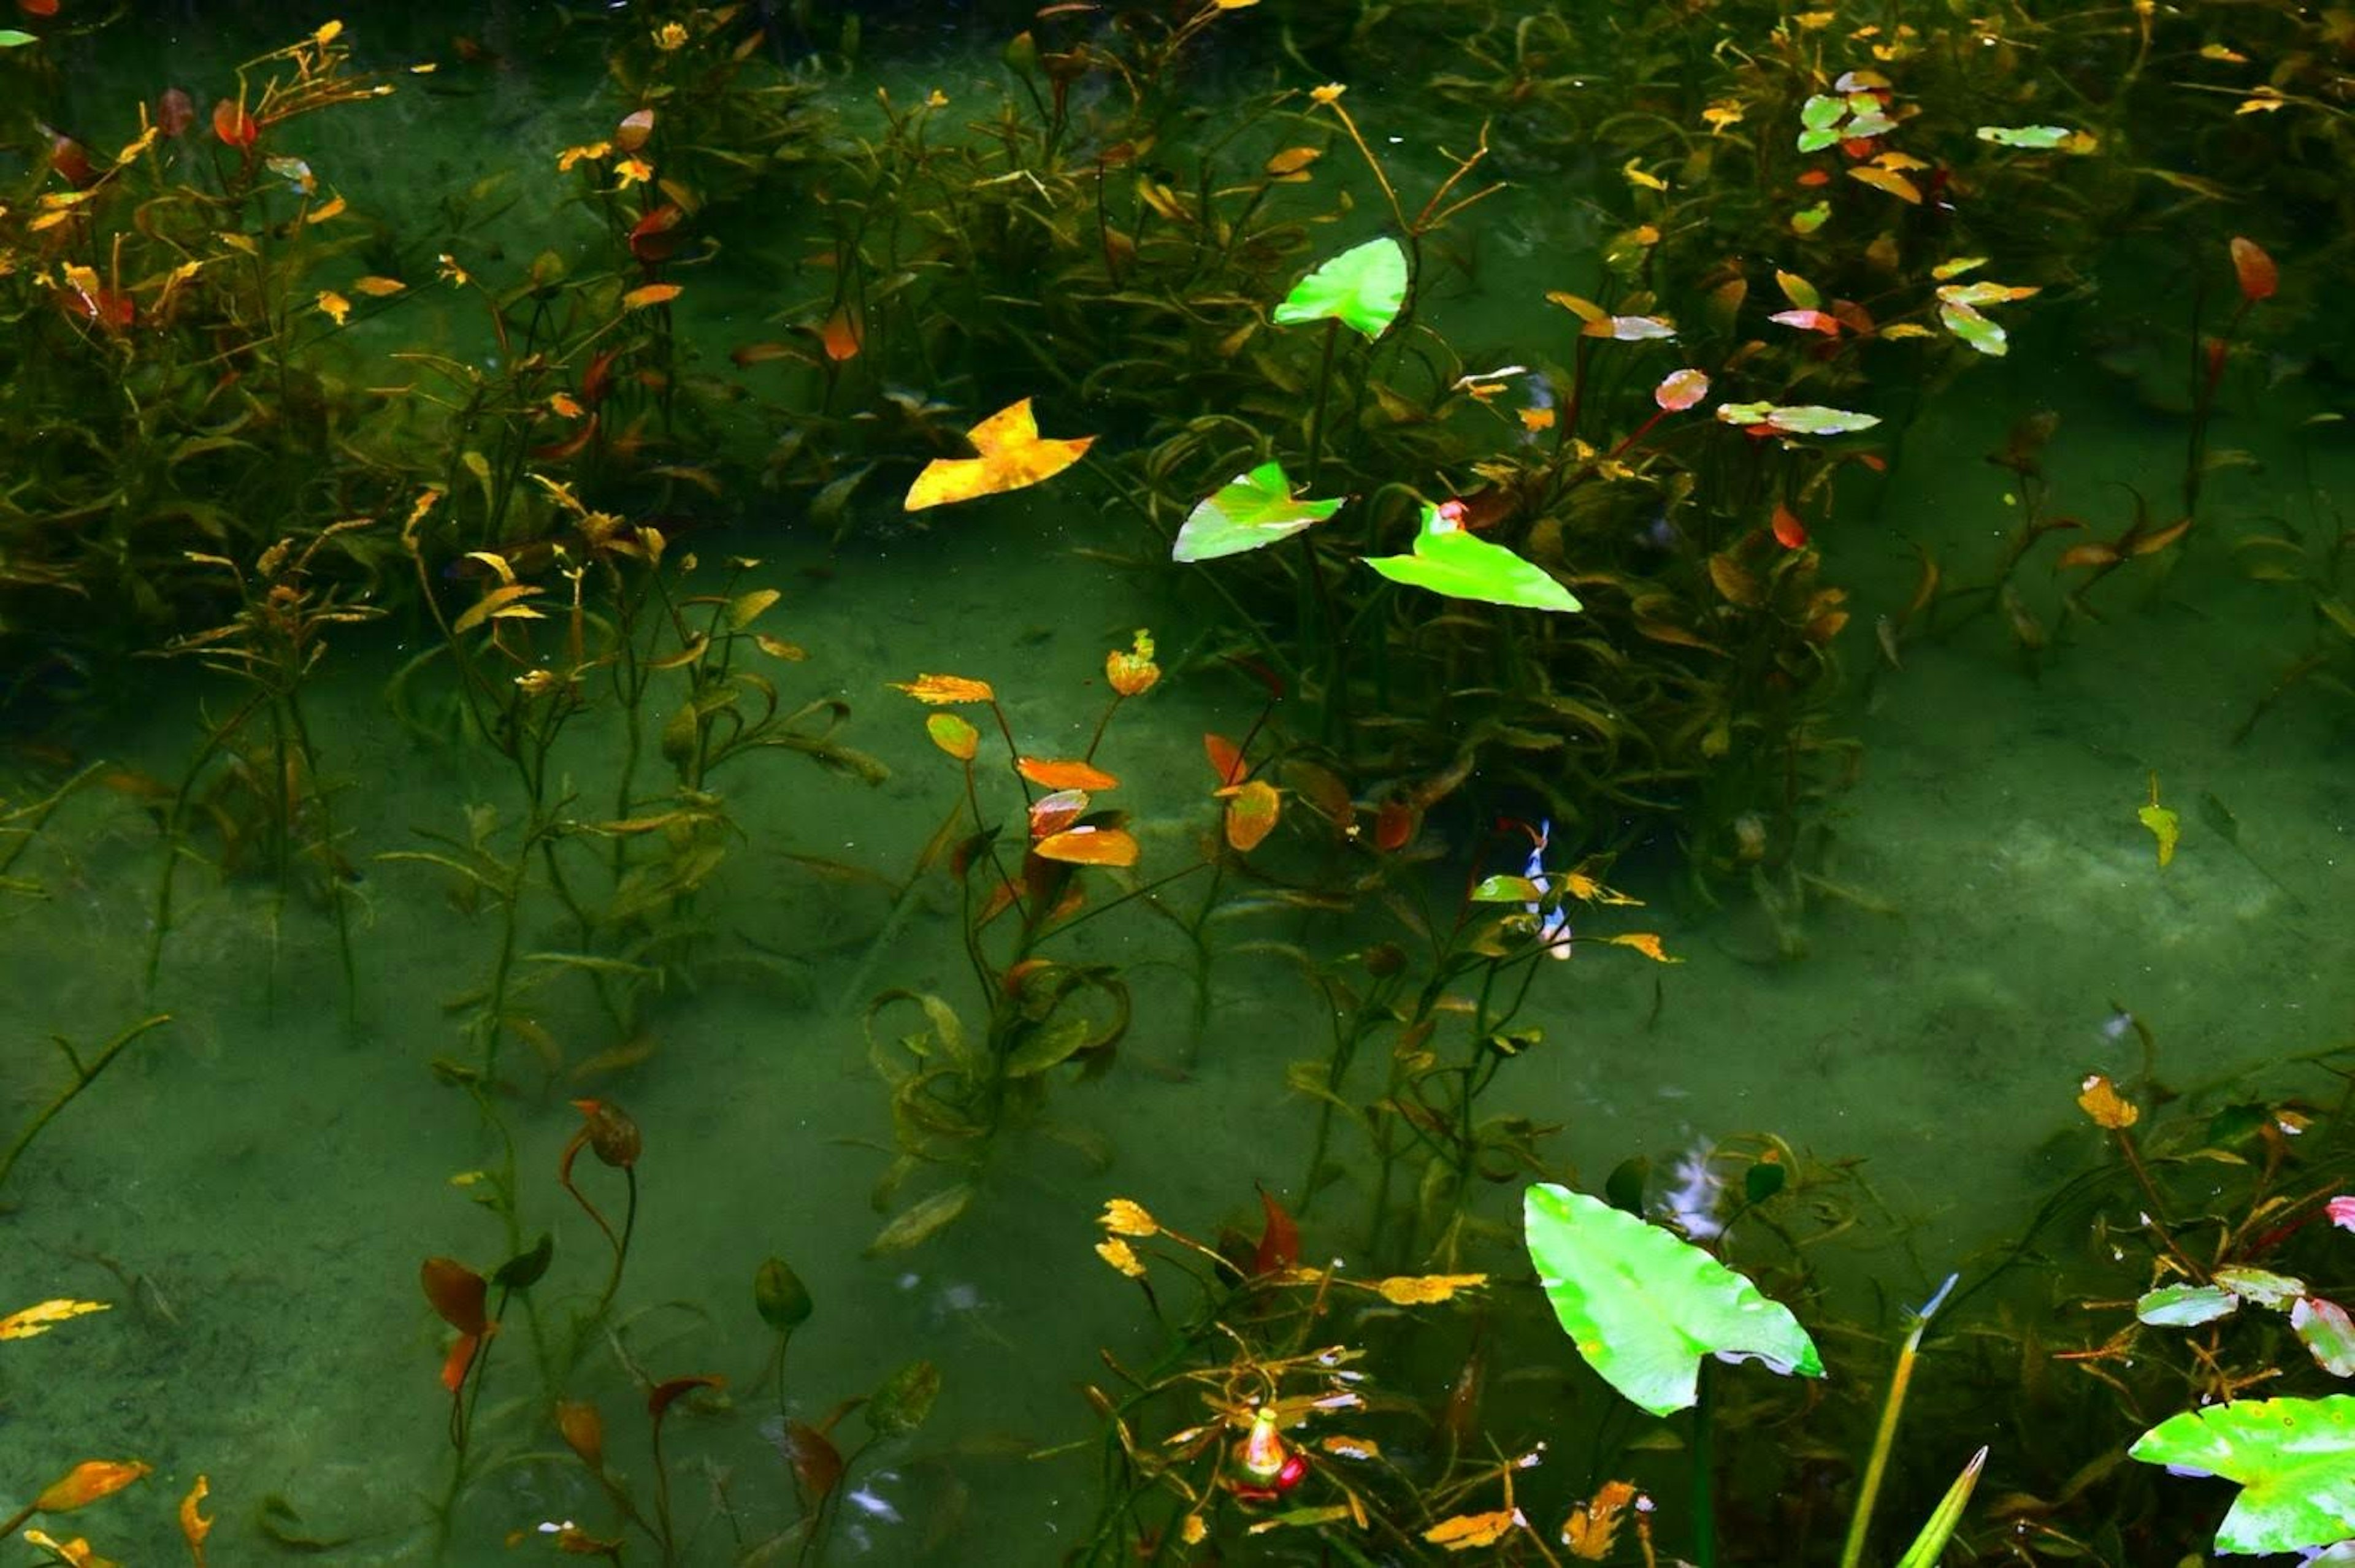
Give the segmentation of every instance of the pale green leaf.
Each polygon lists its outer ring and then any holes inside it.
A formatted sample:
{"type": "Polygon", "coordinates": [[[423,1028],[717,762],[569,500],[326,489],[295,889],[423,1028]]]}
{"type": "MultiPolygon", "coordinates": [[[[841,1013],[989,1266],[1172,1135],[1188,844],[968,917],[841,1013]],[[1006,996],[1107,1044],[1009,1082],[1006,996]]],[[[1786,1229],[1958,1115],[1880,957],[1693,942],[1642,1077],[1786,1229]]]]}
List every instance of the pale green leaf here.
{"type": "Polygon", "coordinates": [[[1178,534],[1171,557],[1177,562],[1196,562],[1263,548],[1327,518],[1344,504],[1344,499],[1311,500],[1294,496],[1280,464],[1271,460],[1237,477],[1195,507],[1178,534]]]}

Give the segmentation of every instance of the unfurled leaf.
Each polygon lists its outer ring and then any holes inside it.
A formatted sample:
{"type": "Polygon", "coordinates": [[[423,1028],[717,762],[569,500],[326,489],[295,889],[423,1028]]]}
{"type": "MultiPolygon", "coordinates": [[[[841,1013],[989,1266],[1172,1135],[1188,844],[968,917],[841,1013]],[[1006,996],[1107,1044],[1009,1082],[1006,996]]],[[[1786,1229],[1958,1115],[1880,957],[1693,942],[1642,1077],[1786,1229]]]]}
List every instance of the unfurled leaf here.
{"type": "Polygon", "coordinates": [[[1784,433],[1823,435],[1846,433],[1871,428],[1881,422],[1877,416],[1815,405],[1781,406],[1759,402],[1742,404],[1720,404],[1714,414],[1721,422],[1746,427],[1763,427],[1784,433]]]}
{"type": "Polygon", "coordinates": [[[1220,734],[1209,732],[1203,736],[1205,753],[1221,788],[1241,784],[1251,770],[1244,755],[1232,741],[1220,734]]]}
{"type": "Polygon", "coordinates": [[[958,715],[944,712],[929,715],[926,720],[927,733],[938,748],[958,761],[971,762],[978,752],[979,731],[958,715]]]}
{"type": "Polygon", "coordinates": [[[2139,1108],[2119,1095],[2111,1081],[2105,1075],[2095,1073],[2087,1076],[2083,1083],[2076,1103],[2096,1125],[2106,1130],[2118,1131],[2133,1126],[2139,1119],[2139,1108]]]}
{"type": "Polygon", "coordinates": [[[1518,1508],[1476,1514],[1452,1516],[1425,1530],[1423,1539],[1454,1552],[1493,1545],[1526,1523],[1518,1508]]]}
{"type": "Polygon", "coordinates": [[[1471,902],[1539,903],[1545,896],[1545,890],[1529,877],[1506,874],[1488,876],[1476,886],[1469,896],[1471,902]]]}
{"type": "Polygon", "coordinates": [[[2355,1323],[2344,1308],[2322,1297],[2302,1297],[2292,1306],[2289,1316],[2294,1329],[2319,1366],[2332,1376],[2342,1378],[2355,1377],[2355,1323]]]}
{"type": "Polygon", "coordinates": [[[1278,1200],[1263,1187],[1257,1189],[1263,1211],[1263,1229],[1253,1254],[1253,1274],[1265,1275],[1297,1267],[1301,1254],[1301,1241],[1296,1222],[1278,1200]]]}
{"type": "Polygon", "coordinates": [[[2355,1538],[2355,1395],[2338,1394],[2317,1399],[2241,1400],[2179,1413],[2140,1436],[2128,1450],[2131,1457],[2180,1473],[2220,1477],[2243,1486],[2217,1531],[2214,1544],[2219,1552],[2255,1554],[2308,1552],[2355,1538]]]}
{"type": "Polygon", "coordinates": [[[1401,1306],[1427,1305],[1448,1301],[1460,1292],[1486,1285],[1488,1277],[1486,1274],[1389,1276],[1376,1282],[1373,1287],[1386,1301],[1401,1306]]]}
{"type": "Polygon", "coordinates": [[[1614,1539],[1625,1510],[1641,1496],[1631,1483],[1611,1479],[1597,1489],[1591,1502],[1577,1505],[1561,1528],[1561,1541],[1576,1559],[1599,1563],[1610,1555],[1614,1539]]]}
{"type": "Polygon", "coordinates": [[[1623,1395],[1654,1414],[1664,1415],[1695,1403],[1700,1358],[1759,1359],[1777,1371],[1820,1378],[1824,1371],[1814,1344],[1787,1308],[1764,1296],[1752,1282],[1664,1229],[1582,1193],[1541,1182],[1525,1192],[1525,1237],[1542,1287],[1579,1354],[1623,1395]]]}
{"type": "Polygon", "coordinates": [[[426,1259],[421,1268],[421,1280],[426,1297],[437,1314],[460,1334],[478,1337],[487,1332],[489,1326],[486,1311],[487,1281],[480,1275],[452,1259],[438,1256],[426,1259]]]}
{"type": "Polygon", "coordinates": [[[813,1508],[831,1493],[843,1476],[847,1466],[838,1449],[826,1434],[801,1421],[788,1421],[779,1445],[813,1508]]]}
{"type": "Polygon", "coordinates": [[[2226,1264],[2216,1267],[2211,1276],[2218,1285],[2260,1306],[2274,1310],[2285,1310],[2307,1294],[2304,1281],[2271,1271],[2244,1265],[2226,1264]]]}
{"type": "Polygon", "coordinates": [[[378,275],[366,275],[355,280],[352,285],[355,291],[374,298],[384,298],[395,295],[404,291],[407,285],[399,280],[378,275]]]}
{"type": "Polygon", "coordinates": [[[2277,268],[2268,253],[2253,241],[2235,235],[2229,240],[2229,251],[2240,290],[2247,303],[2254,304],[2273,297],[2278,287],[2277,268]]]}
{"type": "Polygon", "coordinates": [[[1004,493],[1039,484],[1073,465],[1088,450],[1095,438],[1046,439],[1039,436],[1030,399],[1025,398],[975,425],[966,435],[979,455],[969,459],[934,459],[919,474],[903,500],[903,509],[911,512],[1004,493]]]}
{"type": "Polygon", "coordinates": [[[1135,865],[1140,852],[1135,839],[1123,829],[1082,825],[1045,837],[1032,846],[1032,852],[1045,859],[1077,865],[1124,867],[1135,865]]]}
{"type": "Polygon", "coordinates": [[[76,1510],[120,1491],[150,1473],[153,1467],[142,1460],[120,1461],[90,1460],[82,1462],[40,1493],[32,1506],[35,1511],[47,1514],[76,1510]]]}
{"type": "Polygon", "coordinates": [[[1893,169],[1874,165],[1850,165],[1846,171],[1849,177],[1896,197],[1912,205],[1920,205],[1923,199],[1923,191],[1902,174],[1893,169]]]}
{"type": "Polygon", "coordinates": [[[926,673],[920,675],[914,682],[888,684],[926,704],[936,705],[994,701],[994,690],[987,682],[954,676],[926,673]]]}
{"type": "Polygon", "coordinates": [[[1089,810],[1090,801],[1086,792],[1077,789],[1065,789],[1053,792],[1032,803],[1028,814],[1028,828],[1031,838],[1041,839],[1057,833],[1074,823],[1089,810]]]}
{"type": "Polygon", "coordinates": [[[848,304],[845,304],[834,310],[818,331],[822,350],[829,360],[838,363],[856,357],[863,347],[863,333],[848,304]]]}
{"type": "Polygon", "coordinates": [[[1365,559],[1365,564],[1392,581],[1456,598],[1561,613],[1580,611],[1580,602],[1547,571],[1503,547],[1487,542],[1458,528],[1443,524],[1436,507],[1428,507],[1411,555],[1365,559]]]}
{"type": "Polygon", "coordinates": [[[1957,1527],[1990,1451],[1982,1445],[1950,1487],[1920,1533],[1896,1564],[1896,1568],[1935,1568],[1957,1527]]]}
{"type": "Polygon", "coordinates": [[[1049,790],[1105,790],[1118,787],[1119,779],[1081,760],[1052,760],[1021,757],[1017,760],[1017,768],[1023,777],[1049,790]]]}
{"type": "Polygon", "coordinates": [[[1379,337],[1393,322],[1402,306],[1409,278],[1407,253],[1394,239],[1383,237],[1362,243],[1326,261],[1302,280],[1272,312],[1276,325],[1296,325],[1327,318],[1337,320],[1370,339],[1379,337]]]}
{"type": "Polygon", "coordinates": [[[683,286],[676,283],[649,283],[631,290],[623,295],[621,302],[624,309],[634,310],[666,304],[678,297],[683,292],[683,286]]]}
{"type": "Polygon", "coordinates": [[[1173,546],[1172,560],[1185,564],[1262,549],[1327,518],[1344,504],[1344,499],[1310,500],[1293,497],[1281,464],[1271,460],[1237,477],[1192,508],[1173,546]]]}
{"type": "Polygon", "coordinates": [[[1281,808],[1281,795],[1275,787],[1263,780],[1256,779],[1231,787],[1224,816],[1224,833],[1229,845],[1241,854],[1255,849],[1276,827],[1281,808]]]}
{"type": "Polygon", "coordinates": [[[31,1338],[48,1332],[58,1324],[80,1316],[110,1309],[111,1304],[57,1297],[26,1307],[0,1318],[0,1341],[31,1338]]]}
{"type": "Polygon", "coordinates": [[[865,1252],[869,1256],[904,1251],[917,1246],[961,1216],[975,1196],[975,1186],[967,1182],[939,1191],[895,1217],[870,1242],[865,1252]]]}
{"type": "Polygon", "coordinates": [[[2012,127],[1981,126],[1975,131],[1978,139],[2002,146],[2033,150],[2054,150],[2064,146],[2075,133],[2064,127],[2047,125],[2012,127]]]}
{"type": "Polygon", "coordinates": [[[1671,372],[1659,382],[1654,392],[1655,403],[1664,411],[1673,412],[1683,411],[1695,406],[1707,397],[1710,385],[1710,378],[1699,368],[1686,368],[1671,372]]]}
{"type": "Polygon", "coordinates": [[[1941,324],[1958,339],[1979,353],[1991,357],[2004,357],[2008,352],[2008,337],[2004,329],[1969,304],[1943,299],[1936,308],[1941,324]]]}
{"type": "Polygon", "coordinates": [[[1773,514],[1771,528],[1775,540],[1786,549],[1797,549],[1805,547],[1808,539],[1808,534],[1804,523],[1786,505],[1778,502],[1773,514]]]}
{"type": "Polygon", "coordinates": [[[1836,337],[1841,330],[1841,324],[1837,318],[1821,310],[1796,308],[1771,315],[1769,319],[1778,324],[1836,337]]]}
{"type": "Polygon", "coordinates": [[[2144,1324],[2160,1327],[2192,1327],[2219,1319],[2236,1312],[2241,1299],[2231,1291],[2213,1285],[2179,1285],[2161,1287],[2144,1294],[2136,1303],[2136,1317],[2144,1324]]]}

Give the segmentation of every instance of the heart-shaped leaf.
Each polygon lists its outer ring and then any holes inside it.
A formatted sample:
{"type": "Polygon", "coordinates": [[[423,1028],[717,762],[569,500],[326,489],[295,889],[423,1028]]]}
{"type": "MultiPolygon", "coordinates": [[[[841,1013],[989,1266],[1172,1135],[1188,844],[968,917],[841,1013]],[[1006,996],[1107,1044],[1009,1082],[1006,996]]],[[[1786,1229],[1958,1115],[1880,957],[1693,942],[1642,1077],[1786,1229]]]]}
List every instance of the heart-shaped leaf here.
{"type": "Polygon", "coordinates": [[[966,436],[978,453],[976,457],[934,459],[921,471],[903,501],[903,508],[911,512],[1018,489],[1040,483],[1077,463],[1095,438],[1046,439],[1038,431],[1029,398],[1021,399],[971,428],[966,436]]]}
{"type": "Polygon", "coordinates": [[[1543,570],[1506,549],[1440,522],[1436,508],[1426,507],[1423,527],[1410,555],[1367,559],[1365,564],[1391,580],[1456,598],[1555,612],[1580,611],[1580,601],[1543,570]]]}
{"type": "Polygon", "coordinates": [[[1536,1184],[1525,1193],[1525,1238],[1542,1286],[1581,1356],[1622,1394],[1654,1414],[1664,1415],[1695,1403],[1700,1358],[1708,1354],[1730,1360],[1756,1358],[1780,1372],[1820,1378],[1825,1371],[1814,1343],[1788,1309],[1763,1295],[1751,1281],[1668,1232],[1592,1197],[1552,1184],[1536,1184]]]}
{"type": "Polygon", "coordinates": [[[1408,282],[1408,261],[1404,251],[1394,239],[1384,237],[1362,243],[1327,261],[1303,279],[1275,308],[1272,317],[1277,325],[1293,325],[1334,318],[1370,339],[1378,337],[1391,325],[1401,308],[1408,282]]]}
{"type": "Polygon", "coordinates": [[[2355,1537],[2355,1394],[2313,1399],[2246,1400],[2180,1413],[2143,1435],[2128,1450],[2132,1457],[2181,1473],[2214,1476],[2240,1483],[2243,1488],[2217,1531],[2214,1546],[2221,1552],[2254,1554],[2306,1551],[2333,1545],[2355,1537]]]}
{"type": "Polygon", "coordinates": [[[1294,497],[1280,464],[1271,460],[1235,478],[1191,510],[1174,543],[1173,560],[1188,563],[1258,549],[1327,519],[1345,503],[1342,499],[1313,500],[1294,497]]]}

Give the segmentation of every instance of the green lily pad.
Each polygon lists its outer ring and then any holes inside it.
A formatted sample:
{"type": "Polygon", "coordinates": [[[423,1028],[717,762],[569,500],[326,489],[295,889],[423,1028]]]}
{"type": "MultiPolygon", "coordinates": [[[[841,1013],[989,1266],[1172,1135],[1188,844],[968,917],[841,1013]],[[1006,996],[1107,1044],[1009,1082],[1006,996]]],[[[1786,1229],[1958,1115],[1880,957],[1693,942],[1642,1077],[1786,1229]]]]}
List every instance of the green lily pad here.
{"type": "Polygon", "coordinates": [[[1580,1355],[1623,1395],[1657,1416],[1693,1405],[1701,1356],[1732,1360],[1756,1358],[1779,1372],[1820,1378],[1825,1371],[1814,1343],[1788,1309],[1763,1295],[1753,1282],[1668,1232],[1592,1197],[1552,1184],[1536,1184],[1525,1193],[1525,1238],[1542,1286],[1580,1355]]]}
{"type": "Polygon", "coordinates": [[[1178,562],[1195,562],[1262,549],[1328,518],[1344,504],[1344,499],[1313,500],[1294,497],[1280,464],[1271,460],[1235,478],[1192,509],[1176,539],[1172,559],[1178,562]]]}
{"type": "Polygon", "coordinates": [[[1578,600],[1546,571],[1507,549],[1480,539],[1463,529],[1439,527],[1436,508],[1426,507],[1423,528],[1414,541],[1412,555],[1366,559],[1365,564],[1392,581],[1460,599],[1555,612],[1576,612],[1582,607],[1578,600]]]}
{"type": "Polygon", "coordinates": [[[1370,339],[1379,337],[1393,322],[1402,306],[1408,281],[1408,261],[1403,248],[1393,239],[1383,237],[1360,244],[1332,258],[1305,277],[1275,308],[1272,317],[1277,325],[1293,325],[1334,318],[1370,339]]]}
{"type": "Polygon", "coordinates": [[[2355,1537],[2355,1394],[2313,1399],[2246,1400],[2180,1413],[2141,1435],[2128,1450],[2131,1457],[2190,1475],[2214,1476],[2240,1483],[2243,1488],[2219,1527],[2214,1544],[2219,1552],[2256,1554],[2297,1552],[2331,1546],[2355,1537]]]}

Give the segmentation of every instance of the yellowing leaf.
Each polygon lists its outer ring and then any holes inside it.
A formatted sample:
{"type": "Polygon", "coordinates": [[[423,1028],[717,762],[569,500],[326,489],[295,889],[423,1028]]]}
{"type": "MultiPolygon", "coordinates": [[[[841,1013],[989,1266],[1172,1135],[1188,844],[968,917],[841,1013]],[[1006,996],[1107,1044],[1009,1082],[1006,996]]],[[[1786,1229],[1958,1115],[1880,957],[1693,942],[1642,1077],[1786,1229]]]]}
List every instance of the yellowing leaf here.
{"type": "Polygon", "coordinates": [[[2119,1095],[2112,1083],[2105,1075],[2095,1073],[2084,1078],[2077,1103],[2096,1125],[2107,1130],[2122,1130],[2135,1125],[2139,1119],[2139,1108],[2119,1095]]]}
{"type": "Polygon", "coordinates": [[[518,602],[541,592],[538,585],[527,583],[508,583],[489,591],[453,624],[453,635],[462,635],[494,618],[538,618],[537,611],[527,611],[518,602]]]}
{"type": "Polygon", "coordinates": [[[1048,836],[1033,845],[1033,852],[1043,859],[1071,864],[1125,867],[1135,864],[1140,848],[1133,837],[1122,829],[1079,826],[1048,836]]]}
{"type": "Polygon", "coordinates": [[[1901,173],[1887,167],[1872,165],[1857,165],[1847,168],[1849,177],[1897,197],[1912,205],[1920,205],[1923,197],[1920,189],[1901,173]]]}
{"type": "Polygon", "coordinates": [[[24,1308],[0,1318],[0,1340],[25,1339],[46,1333],[56,1325],[80,1316],[110,1309],[108,1303],[56,1298],[24,1308]]]}
{"type": "Polygon", "coordinates": [[[1263,780],[1255,780],[1218,792],[1228,796],[1224,823],[1225,836],[1230,846],[1239,852],[1247,853],[1260,846],[1277,825],[1281,808],[1281,795],[1275,787],[1263,780]]]}
{"type": "Polygon", "coordinates": [[[672,283],[651,283],[631,290],[623,296],[621,303],[625,309],[639,309],[665,304],[678,297],[683,292],[682,285],[672,283]]]}
{"type": "Polygon", "coordinates": [[[926,726],[928,734],[937,748],[959,761],[969,762],[978,753],[979,731],[962,718],[953,713],[943,712],[927,716],[926,726]]]}
{"type": "Polygon", "coordinates": [[[2158,863],[2162,869],[2170,863],[2180,836],[2179,819],[2175,812],[2160,805],[2157,774],[2150,775],[2148,802],[2137,810],[2138,820],[2151,832],[2157,841],[2158,863]]]}
{"type": "Polygon", "coordinates": [[[970,459],[936,459],[927,464],[911,485],[902,505],[910,512],[1021,488],[1042,482],[1075,464],[1092,443],[1093,436],[1064,440],[1043,440],[1038,432],[1029,398],[1024,398],[973,427],[967,435],[979,455],[970,459]]]}
{"type": "Polygon", "coordinates": [[[208,1477],[200,1473],[180,1504],[178,1509],[178,1522],[193,1560],[195,1568],[208,1568],[204,1543],[211,1530],[213,1521],[201,1516],[197,1509],[209,1491],[208,1477]]]}
{"type": "Polygon", "coordinates": [[[1479,1514],[1451,1516],[1423,1532],[1424,1541],[1455,1552],[1492,1545],[1526,1522],[1517,1508],[1479,1514]]]}
{"type": "Polygon", "coordinates": [[[1676,964],[1683,961],[1666,953],[1660,937],[1654,933],[1635,933],[1611,935],[1604,939],[1610,944],[1629,947],[1661,964],[1676,964]]]}
{"type": "Polygon", "coordinates": [[[969,702],[994,702],[994,690],[987,682],[949,675],[921,674],[913,683],[890,683],[893,688],[902,691],[921,701],[935,706],[969,702]]]}
{"type": "Polygon", "coordinates": [[[324,290],[316,295],[315,304],[318,310],[328,316],[339,326],[345,324],[351,309],[350,303],[345,296],[332,290],[324,290]]]}
{"type": "Polygon", "coordinates": [[[74,1510],[113,1494],[150,1473],[151,1467],[143,1461],[112,1461],[91,1460],[82,1462],[40,1494],[33,1506],[38,1513],[54,1513],[74,1510]]]}
{"type": "Polygon", "coordinates": [[[53,1560],[67,1564],[69,1568],[122,1568],[116,1562],[98,1556],[86,1539],[79,1538],[61,1542],[38,1529],[28,1529],[23,1533],[26,1541],[48,1552],[53,1560]]]}
{"type": "Polygon", "coordinates": [[[1407,1306],[1432,1304],[1450,1300],[1458,1291],[1476,1288],[1487,1284],[1487,1275],[1484,1274],[1391,1276],[1377,1281],[1373,1287],[1384,1299],[1395,1305],[1407,1306]]]}
{"type": "Polygon", "coordinates": [[[1103,790],[1118,787],[1117,778],[1081,760],[1053,760],[1021,757],[1017,760],[1017,768],[1023,777],[1049,790],[1103,790]]]}
{"type": "Polygon", "coordinates": [[[367,275],[355,280],[352,286],[357,291],[371,297],[383,298],[403,292],[407,285],[398,280],[379,275],[367,275]]]}
{"type": "Polygon", "coordinates": [[[1576,1506],[1561,1528],[1561,1543],[1578,1559],[1598,1563],[1608,1556],[1621,1519],[1627,1507],[1640,1497],[1633,1484],[1612,1479],[1598,1488],[1591,1502],[1576,1506]]]}

